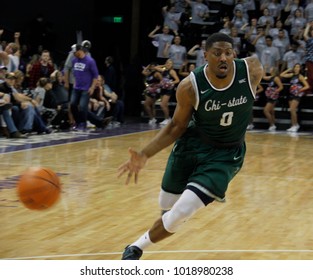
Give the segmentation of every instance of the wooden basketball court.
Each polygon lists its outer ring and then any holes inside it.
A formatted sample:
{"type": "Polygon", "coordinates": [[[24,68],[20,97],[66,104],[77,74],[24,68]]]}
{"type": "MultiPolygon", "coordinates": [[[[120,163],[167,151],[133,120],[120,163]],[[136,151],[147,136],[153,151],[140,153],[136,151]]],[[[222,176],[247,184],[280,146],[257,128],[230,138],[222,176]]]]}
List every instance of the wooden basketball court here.
{"type": "MultiPolygon", "coordinates": [[[[107,136],[90,139],[87,137],[80,141],[67,141],[56,145],[30,146],[20,150],[4,152],[0,154],[0,214],[0,259],[26,259],[119,260],[125,246],[136,239],[151,226],[160,213],[158,206],[158,194],[161,180],[170,148],[161,152],[151,159],[140,175],[138,184],[124,185],[125,178],[117,179],[117,167],[128,158],[128,147],[140,148],[157,133],[158,129],[107,137],[107,136]],[[28,166],[46,166],[58,173],[63,184],[62,198],[53,208],[43,211],[34,211],[26,209],[17,199],[15,184],[19,174],[28,166]]],[[[177,234],[149,248],[144,254],[142,259],[158,260],[181,259],[201,260],[297,259],[313,259],[313,171],[313,137],[311,133],[304,134],[268,133],[261,131],[247,132],[247,156],[243,169],[230,184],[226,203],[215,202],[195,215],[177,234]]]]}

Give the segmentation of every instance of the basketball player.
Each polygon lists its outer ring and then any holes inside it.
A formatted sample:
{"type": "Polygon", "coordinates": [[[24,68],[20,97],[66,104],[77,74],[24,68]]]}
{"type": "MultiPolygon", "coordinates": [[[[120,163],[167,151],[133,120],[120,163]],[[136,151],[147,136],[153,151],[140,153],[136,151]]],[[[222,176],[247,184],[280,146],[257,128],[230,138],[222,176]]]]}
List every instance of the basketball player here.
{"type": "Polygon", "coordinates": [[[214,33],[207,39],[206,44],[205,56],[207,64],[197,68],[179,84],[177,91],[177,104],[173,118],[141,151],[136,151],[130,148],[130,159],[118,168],[118,177],[128,172],[127,185],[133,175],[136,183],[138,178],[138,173],[144,166],[147,160],[160,151],[175,142],[174,146],[168,160],[162,183],[159,199],[160,206],[164,214],[161,218],[157,219],[151,228],[134,242],[126,247],[122,257],[125,260],[133,260],[140,259],[144,250],[150,245],[158,242],[174,234],[191,217],[198,211],[214,201],[225,202],[225,193],[229,183],[242,167],[246,150],[245,139],[246,128],[249,123],[256,90],[263,74],[263,68],[256,56],[243,59],[234,59],[233,39],[222,33],[214,33]]]}

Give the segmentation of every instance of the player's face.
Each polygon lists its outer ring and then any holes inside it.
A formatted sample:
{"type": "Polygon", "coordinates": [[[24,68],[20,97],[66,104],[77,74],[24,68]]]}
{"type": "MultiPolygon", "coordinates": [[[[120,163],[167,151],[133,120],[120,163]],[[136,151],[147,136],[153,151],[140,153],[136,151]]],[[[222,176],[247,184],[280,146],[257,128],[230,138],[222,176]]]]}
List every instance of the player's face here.
{"type": "Polygon", "coordinates": [[[208,63],[209,70],[214,73],[216,77],[220,79],[226,78],[230,70],[232,69],[233,65],[234,55],[234,51],[231,44],[227,42],[215,42],[210,49],[205,52],[205,56],[208,63]]]}

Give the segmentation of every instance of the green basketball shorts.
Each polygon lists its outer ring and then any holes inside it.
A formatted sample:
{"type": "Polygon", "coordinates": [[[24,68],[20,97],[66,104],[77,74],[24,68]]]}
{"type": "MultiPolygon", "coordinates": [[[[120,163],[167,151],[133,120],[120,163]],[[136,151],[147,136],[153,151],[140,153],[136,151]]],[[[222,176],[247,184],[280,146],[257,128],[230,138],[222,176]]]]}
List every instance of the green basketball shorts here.
{"type": "Polygon", "coordinates": [[[199,138],[189,137],[183,137],[176,141],[170,154],[162,181],[162,189],[166,192],[176,194],[180,194],[189,186],[195,187],[208,196],[218,201],[224,201],[226,192],[229,183],[242,167],[246,150],[245,141],[235,147],[227,148],[217,148],[211,145],[203,143],[199,138]]]}

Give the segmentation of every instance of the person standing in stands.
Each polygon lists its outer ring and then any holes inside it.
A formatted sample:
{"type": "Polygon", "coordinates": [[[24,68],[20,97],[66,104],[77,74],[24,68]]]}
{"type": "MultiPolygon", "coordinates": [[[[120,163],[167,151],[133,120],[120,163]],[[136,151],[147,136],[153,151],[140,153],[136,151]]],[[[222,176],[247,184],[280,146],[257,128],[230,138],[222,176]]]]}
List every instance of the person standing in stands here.
{"type": "MultiPolygon", "coordinates": [[[[74,56],[73,50],[71,50],[68,54],[64,66],[64,88],[68,91],[68,95],[69,101],[68,99],[69,102],[71,98],[71,94],[73,87],[74,81],[73,68],[73,64],[72,64],[74,56]]],[[[85,48],[86,52],[87,53],[85,54],[90,56],[91,43],[89,40],[85,40],[80,44],[85,48]]],[[[72,115],[70,107],[69,108],[68,113],[69,122],[73,125],[75,121],[73,115],[72,115]]]]}
{"type": "Polygon", "coordinates": [[[188,39],[191,40],[191,44],[193,45],[200,41],[202,37],[202,34],[206,32],[205,30],[206,26],[206,20],[208,20],[209,16],[209,8],[205,0],[197,0],[193,1],[189,0],[185,0],[191,10],[191,14],[190,27],[188,39]]]}
{"type": "Polygon", "coordinates": [[[88,106],[90,97],[93,93],[96,86],[99,73],[95,60],[90,56],[86,55],[87,49],[79,44],[75,44],[72,49],[75,56],[72,61],[73,67],[74,83],[71,97],[70,106],[76,125],[72,128],[75,130],[86,130],[87,124],[88,106]]]}
{"type": "Polygon", "coordinates": [[[151,62],[150,64],[145,67],[142,71],[142,75],[144,76],[145,89],[144,91],[145,99],[144,104],[144,108],[146,112],[149,117],[149,125],[154,125],[157,123],[155,105],[156,101],[160,98],[161,87],[162,75],[160,72],[156,71],[155,67],[157,66],[157,62],[151,62]]]}
{"type": "Polygon", "coordinates": [[[280,92],[284,89],[282,82],[279,76],[278,69],[274,67],[270,68],[270,73],[265,73],[264,77],[263,75],[263,80],[267,82],[267,86],[265,88],[266,104],[263,110],[264,114],[269,122],[269,126],[268,130],[272,132],[276,131],[277,126],[276,128],[275,121],[276,121],[275,114],[275,107],[279,97],[280,92]]]}
{"type": "Polygon", "coordinates": [[[40,57],[39,61],[35,62],[29,72],[29,88],[31,89],[35,89],[40,78],[44,77],[46,78],[50,78],[50,75],[55,71],[54,64],[51,62],[50,51],[46,50],[43,50],[40,57]]]}
{"type": "Polygon", "coordinates": [[[305,62],[307,70],[307,83],[308,81],[310,87],[310,91],[313,91],[313,22],[308,22],[310,23],[307,23],[303,36],[306,44],[306,53],[305,58],[306,62],[305,62]]]}
{"type": "MultiPolygon", "coordinates": [[[[13,72],[19,69],[20,61],[20,55],[21,57],[20,50],[20,44],[19,40],[20,36],[20,32],[15,32],[14,35],[14,42],[7,44],[3,51],[0,48],[0,65],[2,65],[6,67],[8,72],[13,72]]],[[[1,29],[0,32],[0,38],[3,33],[3,29],[1,29]]]]}
{"type": "MultiPolygon", "coordinates": [[[[73,65],[72,63],[74,56],[73,50],[72,50],[69,52],[64,65],[64,87],[71,93],[73,86],[74,82],[73,69],[73,65]]],[[[86,52],[86,55],[90,55],[91,43],[89,40],[85,40],[80,44],[85,48],[86,52]]]]}
{"type": "Polygon", "coordinates": [[[120,124],[124,122],[124,94],[121,86],[120,71],[116,69],[114,62],[114,60],[112,56],[107,56],[105,59],[105,68],[104,75],[102,75],[103,79],[103,81],[106,83],[102,86],[104,86],[106,94],[106,96],[110,93],[114,92],[116,98],[112,99],[113,110],[114,112],[113,119],[111,124],[115,126],[119,126],[120,124]]]}
{"type": "Polygon", "coordinates": [[[107,85],[115,92],[118,93],[118,74],[113,64],[114,62],[114,60],[112,56],[107,56],[105,59],[105,68],[104,75],[103,75],[107,85]]]}
{"type": "Polygon", "coordinates": [[[161,84],[161,93],[160,91],[161,99],[161,103],[160,105],[164,115],[164,119],[163,121],[158,124],[162,126],[163,126],[168,124],[171,120],[170,112],[169,107],[169,102],[171,98],[175,95],[175,91],[176,91],[175,87],[179,84],[180,80],[176,70],[173,69],[173,61],[169,58],[164,65],[159,65],[155,66],[155,70],[161,73],[162,77],[161,84]]]}
{"type": "MultiPolygon", "coordinates": [[[[173,63],[173,68],[179,76],[179,71],[183,64],[187,62],[187,52],[186,47],[181,44],[181,38],[179,35],[175,35],[173,42],[175,43],[171,44],[167,43],[165,47],[164,54],[170,58],[168,59],[171,59],[173,63]]],[[[183,77],[179,77],[180,79],[183,77]]]]}
{"type": "Polygon", "coordinates": [[[206,63],[204,54],[205,50],[206,40],[202,40],[201,43],[201,45],[197,44],[192,47],[188,52],[187,54],[196,58],[196,67],[199,67],[205,64],[206,63]]]}
{"type": "Polygon", "coordinates": [[[157,47],[156,62],[159,64],[164,64],[169,57],[164,52],[166,44],[171,44],[174,38],[174,36],[170,33],[170,29],[167,25],[163,26],[162,31],[162,33],[155,33],[160,30],[161,26],[157,25],[154,30],[151,31],[148,35],[149,38],[153,39],[152,43],[157,47]]]}
{"type": "Polygon", "coordinates": [[[280,77],[288,79],[290,84],[289,91],[289,109],[291,117],[291,127],[286,131],[289,132],[296,132],[299,130],[300,126],[298,122],[298,119],[297,112],[300,101],[301,98],[310,87],[307,81],[303,75],[301,73],[301,65],[299,64],[294,64],[296,65],[292,68],[284,71],[280,74],[280,77]]]}

